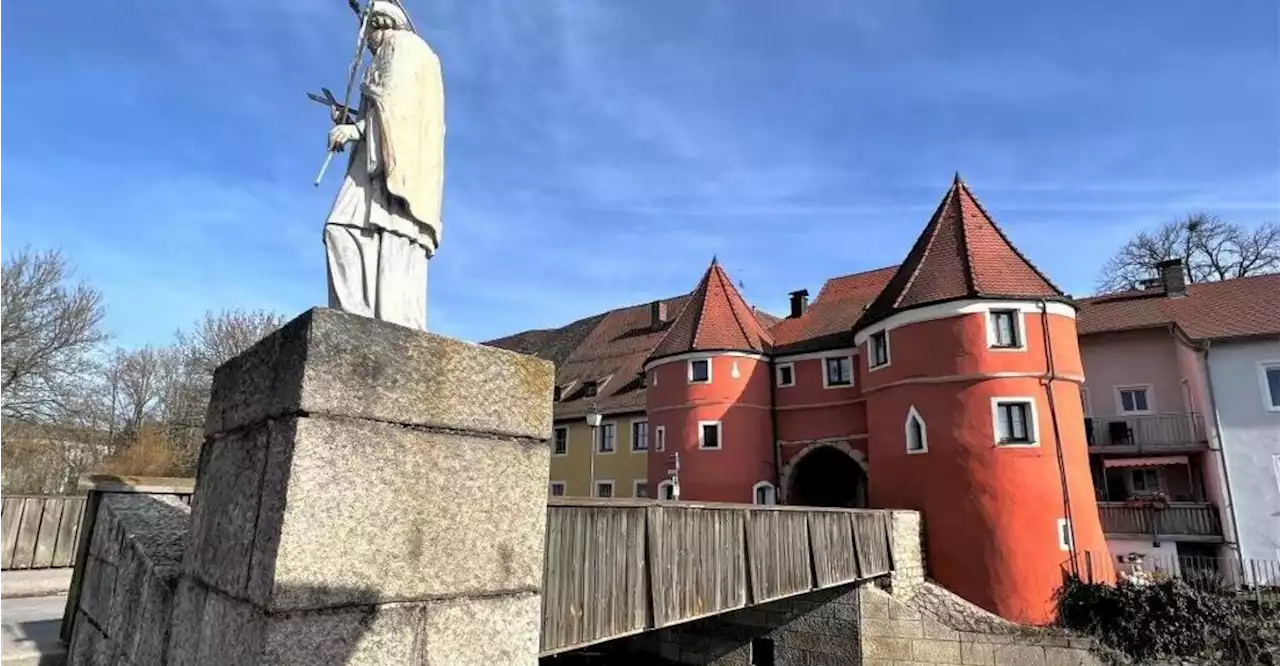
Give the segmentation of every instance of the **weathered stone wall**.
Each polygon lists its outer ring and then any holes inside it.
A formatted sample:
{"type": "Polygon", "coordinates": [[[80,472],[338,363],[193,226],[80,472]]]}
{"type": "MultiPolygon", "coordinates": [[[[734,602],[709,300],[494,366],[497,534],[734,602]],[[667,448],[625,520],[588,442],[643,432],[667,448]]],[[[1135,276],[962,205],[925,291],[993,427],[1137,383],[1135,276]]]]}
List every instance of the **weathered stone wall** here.
{"type": "Polygon", "coordinates": [[[315,665],[503,666],[538,662],[553,370],[545,361],[330,310],[316,308],[293,321],[217,370],[191,508],[172,498],[109,494],[102,502],[85,571],[69,664],[315,665]]]}
{"type": "Polygon", "coordinates": [[[99,507],[85,567],[68,658],[70,664],[150,665],[163,663],[169,637],[171,610],[180,574],[190,514],[190,508],[173,495],[105,494],[99,507]]]}
{"type": "Polygon", "coordinates": [[[770,663],[779,666],[926,666],[1097,666],[1100,662],[1089,652],[1092,642],[1056,631],[1012,624],[965,601],[930,582],[920,582],[909,600],[869,583],[829,589],[656,631],[621,643],[619,650],[651,654],[673,663],[724,666],[747,666],[770,663]],[[772,662],[756,651],[772,651],[772,662]]]}
{"type": "Polygon", "coordinates": [[[861,621],[858,630],[862,647],[863,666],[918,666],[922,664],[937,664],[950,666],[1093,666],[1100,663],[1090,652],[1092,642],[1052,630],[1013,624],[983,610],[932,583],[925,582],[908,601],[873,586],[860,588],[861,621]]]}

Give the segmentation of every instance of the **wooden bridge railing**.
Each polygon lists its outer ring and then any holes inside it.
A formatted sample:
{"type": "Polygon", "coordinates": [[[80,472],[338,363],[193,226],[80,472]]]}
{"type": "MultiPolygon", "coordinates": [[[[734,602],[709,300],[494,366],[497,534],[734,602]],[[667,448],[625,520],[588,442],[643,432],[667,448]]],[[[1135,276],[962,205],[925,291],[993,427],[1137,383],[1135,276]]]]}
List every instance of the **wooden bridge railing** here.
{"type": "Polygon", "coordinates": [[[888,574],[892,569],[889,540],[890,512],[882,511],[639,500],[603,500],[552,498],[549,504],[544,567],[542,653],[547,655],[815,590],[888,574]]]}

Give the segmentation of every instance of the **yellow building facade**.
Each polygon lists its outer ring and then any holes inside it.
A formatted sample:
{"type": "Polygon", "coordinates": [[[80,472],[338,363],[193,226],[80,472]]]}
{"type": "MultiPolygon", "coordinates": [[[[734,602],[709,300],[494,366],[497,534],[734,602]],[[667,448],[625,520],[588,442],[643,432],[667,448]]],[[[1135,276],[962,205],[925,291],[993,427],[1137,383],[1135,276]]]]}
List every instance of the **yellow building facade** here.
{"type": "Polygon", "coordinates": [[[557,420],[552,436],[549,487],[550,495],[584,497],[590,496],[626,498],[654,496],[654,492],[648,488],[648,452],[652,439],[648,430],[648,421],[644,412],[604,414],[593,443],[592,429],[584,418],[557,420]]]}

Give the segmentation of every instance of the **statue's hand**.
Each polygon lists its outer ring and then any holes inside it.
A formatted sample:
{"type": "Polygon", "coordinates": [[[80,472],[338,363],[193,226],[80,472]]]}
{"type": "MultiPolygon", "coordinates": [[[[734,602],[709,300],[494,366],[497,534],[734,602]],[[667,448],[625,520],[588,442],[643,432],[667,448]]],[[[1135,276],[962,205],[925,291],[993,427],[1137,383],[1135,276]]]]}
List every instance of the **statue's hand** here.
{"type": "Polygon", "coordinates": [[[341,124],[333,127],[328,133],[328,146],[331,151],[340,152],[344,149],[345,144],[358,140],[360,137],[360,130],[355,124],[341,124]]]}

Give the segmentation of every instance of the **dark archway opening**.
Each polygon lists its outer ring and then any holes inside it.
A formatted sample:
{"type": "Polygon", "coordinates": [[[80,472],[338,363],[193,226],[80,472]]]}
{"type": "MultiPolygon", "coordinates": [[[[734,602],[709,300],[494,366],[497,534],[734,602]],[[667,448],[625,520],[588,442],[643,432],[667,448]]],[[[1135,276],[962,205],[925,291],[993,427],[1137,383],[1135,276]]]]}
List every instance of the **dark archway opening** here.
{"type": "Polygon", "coordinates": [[[797,461],[788,490],[787,503],[791,505],[827,507],[862,508],[867,507],[867,479],[863,468],[846,453],[831,447],[823,447],[812,450],[797,461]]]}

